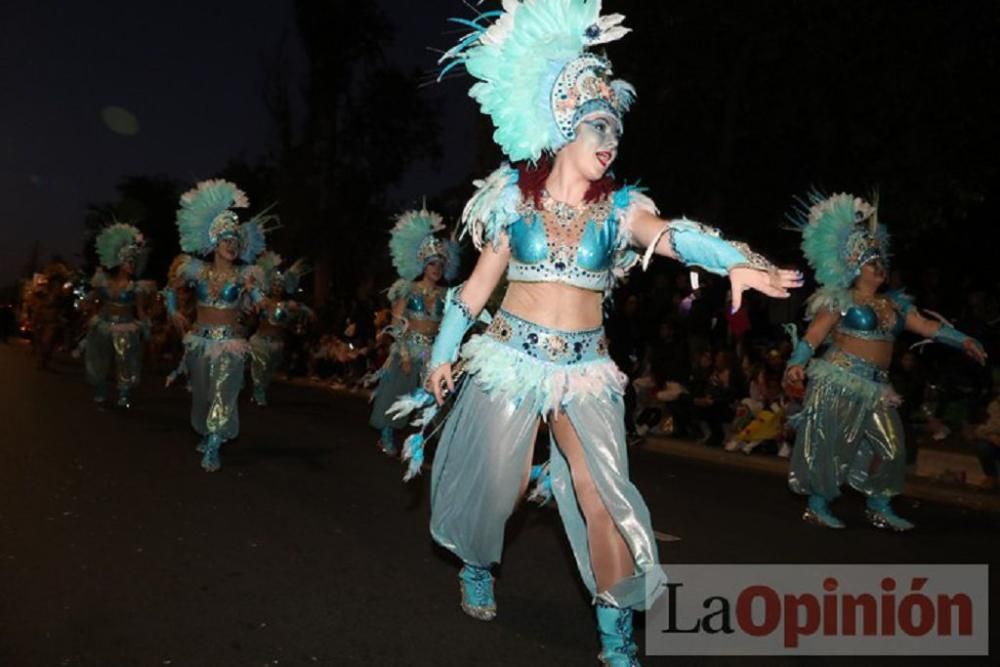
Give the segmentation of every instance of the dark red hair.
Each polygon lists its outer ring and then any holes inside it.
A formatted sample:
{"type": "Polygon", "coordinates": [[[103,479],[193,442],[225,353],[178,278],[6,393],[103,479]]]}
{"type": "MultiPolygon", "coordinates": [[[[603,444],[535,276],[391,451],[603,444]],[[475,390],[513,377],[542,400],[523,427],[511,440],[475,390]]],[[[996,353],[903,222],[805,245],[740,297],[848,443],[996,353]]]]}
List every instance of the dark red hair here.
{"type": "MultiPolygon", "coordinates": [[[[542,208],[542,195],[545,189],[545,184],[552,170],[553,160],[550,154],[544,154],[535,164],[528,161],[517,162],[514,166],[519,172],[518,186],[523,197],[532,201],[537,208],[542,208]]],[[[605,174],[601,179],[591,182],[584,198],[585,203],[594,203],[602,201],[607,198],[618,188],[614,180],[609,174],[605,174]]]]}

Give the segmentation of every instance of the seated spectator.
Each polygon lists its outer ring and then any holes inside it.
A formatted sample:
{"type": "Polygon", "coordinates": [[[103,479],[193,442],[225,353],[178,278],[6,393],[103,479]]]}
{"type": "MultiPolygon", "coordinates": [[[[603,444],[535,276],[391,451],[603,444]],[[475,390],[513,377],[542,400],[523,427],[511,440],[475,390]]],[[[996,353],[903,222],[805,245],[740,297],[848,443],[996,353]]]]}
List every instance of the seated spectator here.
{"type": "Polygon", "coordinates": [[[660,324],[656,340],[647,347],[641,375],[632,382],[636,396],[636,433],[642,437],[651,429],[661,434],[670,435],[683,429],[683,408],[673,405],[687,390],[682,383],[686,382],[688,375],[687,347],[679,340],[676,324],[667,319],[660,324]]]}
{"type": "Polygon", "coordinates": [[[743,400],[737,409],[738,417],[742,414],[742,423],[734,422],[733,435],[726,444],[726,451],[742,451],[747,455],[764,442],[787,446],[786,436],[787,400],[782,388],[783,360],[777,347],[768,351],[764,365],[757,369],[749,384],[749,397],[743,400]]]}
{"type": "Polygon", "coordinates": [[[974,445],[977,457],[987,481],[988,489],[996,491],[1000,486],[998,482],[998,474],[1000,474],[1000,396],[995,391],[994,395],[986,409],[985,419],[979,424],[969,425],[966,429],[966,436],[974,445]]]}
{"type": "Polygon", "coordinates": [[[706,444],[710,446],[722,446],[724,439],[724,427],[732,418],[732,404],[738,390],[738,372],[732,368],[731,358],[728,352],[721,350],[713,356],[710,352],[703,353],[700,358],[699,374],[704,372],[706,357],[708,362],[708,379],[696,390],[692,387],[692,405],[697,419],[703,423],[707,430],[706,444]]]}

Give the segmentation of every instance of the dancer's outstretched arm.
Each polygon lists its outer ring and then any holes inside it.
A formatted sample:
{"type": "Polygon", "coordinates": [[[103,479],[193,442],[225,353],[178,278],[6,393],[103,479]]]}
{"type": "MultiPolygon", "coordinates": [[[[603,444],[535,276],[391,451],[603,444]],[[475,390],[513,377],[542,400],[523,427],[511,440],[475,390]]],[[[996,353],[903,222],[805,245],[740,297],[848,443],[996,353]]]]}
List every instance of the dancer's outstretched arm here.
{"type": "Polygon", "coordinates": [[[987,356],[981,342],[957,330],[949,322],[926,318],[919,314],[916,308],[911,308],[907,314],[906,321],[906,329],[932,340],[962,351],[968,356],[981,365],[985,365],[987,356]]]}
{"type": "Polygon", "coordinates": [[[632,237],[637,244],[656,254],[678,260],[687,265],[699,266],[710,272],[729,277],[732,291],[732,311],[737,312],[741,305],[743,292],[752,288],[774,298],[788,298],[790,289],[802,286],[803,280],[802,274],[796,271],[778,269],[765,258],[751,250],[746,244],[724,240],[716,229],[685,219],[667,221],[642,208],[634,212],[631,222],[632,237]]]}

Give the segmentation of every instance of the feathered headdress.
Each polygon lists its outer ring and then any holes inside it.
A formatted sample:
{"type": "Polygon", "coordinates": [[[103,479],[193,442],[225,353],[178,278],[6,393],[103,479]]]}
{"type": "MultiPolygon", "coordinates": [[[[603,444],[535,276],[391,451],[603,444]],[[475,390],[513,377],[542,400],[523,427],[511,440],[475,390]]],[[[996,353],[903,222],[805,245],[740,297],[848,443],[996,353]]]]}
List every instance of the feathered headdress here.
{"type": "Polygon", "coordinates": [[[444,278],[451,281],[458,273],[459,251],[456,243],[437,238],[435,234],[445,229],[442,216],[423,207],[420,211],[415,210],[407,211],[399,215],[390,233],[390,252],[393,264],[401,278],[408,280],[415,280],[421,276],[427,263],[435,258],[439,258],[445,263],[444,278]]]}
{"type": "Polygon", "coordinates": [[[242,224],[233,208],[246,208],[250,205],[246,194],[231,182],[220,179],[210,179],[199,183],[192,189],[182,195],[176,221],[180,234],[180,244],[183,251],[200,255],[207,255],[214,251],[220,241],[225,238],[236,238],[240,245],[240,259],[248,263],[253,262],[266,248],[265,233],[271,229],[267,225],[278,218],[269,212],[269,208],[242,224]]]}
{"type": "Polygon", "coordinates": [[[797,198],[794,210],[788,217],[797,230],[801,231],[803,238],[801,246],[807,260],[816,273],[816,279],[821,285],[847,289],[858,276],[863,265],[878,259],[887,269],[890,255],[889,234],[885,226],[878,223],[876,206],[852,195],[844,193],[827,196],[813,190],[804,198],[797,198]]]}
{"type": "Polygon", "coordinates": [[[298,289],[301,278],[313,270],[308,262],[303,258],[297,259],[287,270],[281,271],[279,266],[283,263],[283,259],[278,253],[267,251],[260,255],[256,262],[256,266],[261,269],[266,287],[266,291],[271,291],[280,286],[281,290],[287,294],[292,294],[298,289]]]}
{"type": "Polygon", "coordinates": [[[483,112],[491,117],[495,128],[494,139],[511,161],[538,160],[544,152],[554,152],[574,139],[576,126],[587,116],[604,110],[620,120],[635,98],[635,89],[625,81],[611,79],[612,67],[608,59],[587,51],[591,47],[616,41],[630,31],[621,25],[625,17],[619,14],[600,16],[601,0],[503,0],[503,10],[482,13],[472,20],[453,18],[453,22],[469,27],[473,31],[442,56],[440,63],[446,63],[439,78],[461,64],[477,81],[468,94],[478,101],[483,112]]]}
{"type": "Polygon", "coordinates": [[[127,262],[132,262],[138,275],[144,268],[148,253],[143,235],[139,229],[132,225],[117,222],[104,228],[97,236],[95,240],[96,251],[100,264],[108,270],[127,262]]]}

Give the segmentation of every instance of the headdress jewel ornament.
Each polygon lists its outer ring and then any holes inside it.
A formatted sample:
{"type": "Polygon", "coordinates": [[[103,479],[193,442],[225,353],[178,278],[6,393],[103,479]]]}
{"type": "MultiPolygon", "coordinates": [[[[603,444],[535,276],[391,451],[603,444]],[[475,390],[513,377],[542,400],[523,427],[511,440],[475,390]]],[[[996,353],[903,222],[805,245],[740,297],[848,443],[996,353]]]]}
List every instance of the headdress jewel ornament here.
{"type": "Polygon", "coordinates": [[[494,139],[511,161],[538,160],[544,152],[553,152],[575,139],[575,130],[581,120],[598,112],[607,112],[620,121],[636,96],[634,88],[624,80],[611,80],[612,66],[608,59],[587,51],[591,47],[616,41],[631,31],[620,25],[625,17],[619,14],[600,16],[601,0],[503,0],[503,10],[480,13],[474,20],[450,19],[473,30],[441,58],[442,76],[461,64],[477,80],[468,93],[478,101],[483,112],[491,117],[495,128],[494,139]]]}
{"type": "Polygon", "coordinates": [[[132,225],[117,222],[102,229],[95,239],[95,246],[99,261],[102,266],[109,269],[114,268],[128,262],[132,262],[137,272],[141,272],[147,253],[144,236],[139,229],[132,225]]]}
{"type": "Polygon", "coordinates": [[[198,183],[195,187],[182,195],[176,221],[180,234],[180,244],[183,251],[200,255],[207,255],[214,251],[221,240],[228,238],[238,239],[240,246],[240,260],[250,263],[265,250],[265,234],[268,230],[267,224],[277,219],[267,209],[244,223],[240,223],[238,214],[231,209],[249,207],[249,201],[245,193],[234,184],[222,179],[210,179],[198,183]]]}
{"type": "Polygon", "coordinates": [[[853,195],[844,193],[827,196],[813,190],[805,198],[797,199],[797,208],[787,217],[803,235],[802,249],[820,284],[831,287],[849,288],[865,264],[879,259],[887,269],[890,255],[890,241],[888,231],[877,219],[877,206],[853,195]]]}
{"type": "Polygon", "coordinates": [[[452,241],[437,238],[435,234],[444,230],[443,218],[438,214],[427,210],[425,205],[421,210],[407,211],[399,215],[390,233],[390,252],[393,264],[401,278],[408,280],[415,280],[421,276],[427,263],[435,258],[439,258],[445,263],[444,278],[451,280],[457,275],[459,256],[457,244],[452,241]]]}

